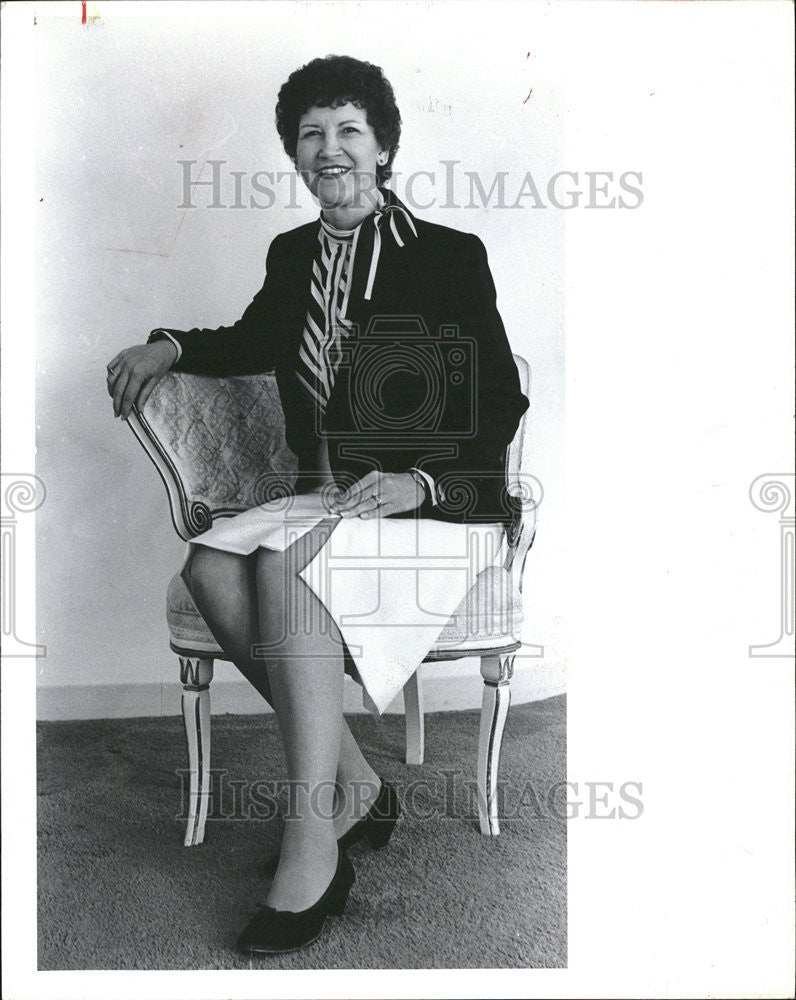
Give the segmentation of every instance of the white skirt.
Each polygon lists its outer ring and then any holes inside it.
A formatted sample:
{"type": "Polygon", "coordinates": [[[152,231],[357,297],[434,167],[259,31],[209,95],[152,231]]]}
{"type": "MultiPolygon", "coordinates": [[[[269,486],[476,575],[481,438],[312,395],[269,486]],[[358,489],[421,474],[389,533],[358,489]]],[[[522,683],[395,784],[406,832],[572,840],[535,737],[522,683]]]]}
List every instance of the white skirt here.
{"type": "MultiPolygon", "coordinates": [[[[454,611],[474,584],[479,573],[490,566],[501,565],[505,555],[505,534],[500,524],[455,524],[432,519],[338,518],[330,536],[300,574],[334,620],[346,644],[364,690],[364,705],[379,714],[389,705],[432,648],[454,611]]],[[[193,545],[198,544],[247,556],[261,547],[282,552],[319,523],[333,519],[319,494],[307,494],[273,501],[220,522],[188,544],[187,565],[193,545]]]]}

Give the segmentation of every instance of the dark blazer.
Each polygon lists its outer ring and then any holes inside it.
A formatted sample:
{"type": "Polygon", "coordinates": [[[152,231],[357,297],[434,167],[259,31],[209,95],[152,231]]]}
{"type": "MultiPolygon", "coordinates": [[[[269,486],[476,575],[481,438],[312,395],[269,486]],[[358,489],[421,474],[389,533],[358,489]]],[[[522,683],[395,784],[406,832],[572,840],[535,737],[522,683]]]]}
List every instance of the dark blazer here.
{"type": "MultiPolygon", "coordinates": [[[[325,427],[331,471],[343,488],[375,468],[387,472],[405,472],[414,466],[431,474],[443,498],[437,508],[426,502],[416,514],[456,521],[505,520],[514,510],[503,489],[505,452],[529,403],[520,390],[519,377],[496,305],[495,289],[482,242],[475,236],[414,218],[418,236],[401,247],[385,233],[370,301],[362,297],[370,257],[360,245],[353,263],[348,317],[354,324],[327,408],[325,427]]],[[[265,282],[236,324],[212,330],[169,331],[183,349],[174,370],[217,376],[275,372],[285,416],[287,444],[298,458],[300,484],[311,484],[320,433],[315,407],[295,376],[310,288],[310,272],[320,230],[317,220],[275,237],[267,253],[265,282]]]]}

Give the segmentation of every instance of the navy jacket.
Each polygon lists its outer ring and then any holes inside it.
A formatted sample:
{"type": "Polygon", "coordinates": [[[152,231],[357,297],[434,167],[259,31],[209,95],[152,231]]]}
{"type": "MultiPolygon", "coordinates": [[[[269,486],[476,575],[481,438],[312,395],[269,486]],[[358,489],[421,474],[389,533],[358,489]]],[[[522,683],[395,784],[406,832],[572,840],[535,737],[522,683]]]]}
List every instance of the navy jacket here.
{"type": "MultiPolygon", "coordinates": [[[[383,239],[371,300],[363,299],[366,267],[358,248],[352,267],[349,315],[355,331],[344,343],[344,355],[327,408],[325,426],[331,471],[342,488],[374,469],[402,473],[415,466],[432,475],[442,500],[435,508],[427,501],[416,514],[455,521],[503,521],[512,514],[515,505],[505,496],[504,454],[529,403],[520,390],[519,377],[496,304],[495,290],[484,247],[478,237],[414,218],[418,236],[401,247],[391,239],[383,239]]],[[[275,372],[285,416],[287,444],[298,458],[300,482],[310,483],[319,443],[318,413],[295,375],[310,290],[310,271],[320,229],[317,220],[275,237],[267,253],[265,282],[236,324],[212,330],[169,331],[183,349],[174,370],[216,376],[275,372]]]]}

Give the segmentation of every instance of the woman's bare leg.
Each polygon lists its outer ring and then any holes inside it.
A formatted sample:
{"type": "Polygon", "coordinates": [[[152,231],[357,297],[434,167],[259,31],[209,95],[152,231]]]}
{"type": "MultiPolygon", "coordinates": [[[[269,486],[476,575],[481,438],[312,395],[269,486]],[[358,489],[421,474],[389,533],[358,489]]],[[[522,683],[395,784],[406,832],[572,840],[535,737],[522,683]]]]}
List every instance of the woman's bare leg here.
{"type": "Polygon", "coordinates": [[[256,556],[240,556],[197,544],[184,578],[195,604],[216,639],[240,671],[268,703],[272,704],[270,688],[262,659],[256,658],[254,652],[259,639],[258,606],[256,583],[256,556]]]}
{"type": "Polygon", "coordinates": [[[280,910],[303,910],[317,901],[329,884],[338,861],[337,834],[334,824],[335,784],[341,748],[344,651],[339,635],[331,626],[327,610],[298,576],[312,539],[301,539],[283,554],[262,549],[257,556],[257,592],[263,596],[259,609],[260,634],[266,651],[267,672],[284,747],[290,793],[290,800],[278,866],[266,903],[280,910]]]}
{"type": "MultiPolygon", "coordinates": [[[[216,638],[241,672],[273,708],[272,694],[264,659],[258,648],[262,649],[259,620],[256,565],[257,555],[242,556],[198,545],[194,549],[186,581],[195,604],[216,638]]],[[[362,754],[348,725],[341,716],[340,744],[336,780],[338,788],[334,831],[339,839],[371,806],[379,790],[379,779],[362,754]]],[[[304,565],[315,555],[326,536],[319,532],[306,542],[301,553],[304,565]]],[[[285,581],[278,579],[278,572],[287,572],[283,565],[274,569],[271,593],[282,591],[285,581]]],[[[266,592],[262,597],[265,604],[271,599],[266,592]]],[[[336,633],[334,623],[326,623],[336,633]]]]}

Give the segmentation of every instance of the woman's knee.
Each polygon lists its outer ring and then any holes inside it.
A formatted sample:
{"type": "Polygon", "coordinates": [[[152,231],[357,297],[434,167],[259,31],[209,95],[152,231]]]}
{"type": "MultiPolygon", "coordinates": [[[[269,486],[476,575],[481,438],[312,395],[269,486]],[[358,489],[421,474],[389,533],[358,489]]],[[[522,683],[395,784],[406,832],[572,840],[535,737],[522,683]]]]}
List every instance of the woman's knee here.
{"type": "Polygon", "coordinates": [[[250,577],[250,570],[245,557],[199,545],[195,545],[191,558],[183,573],[183,578],[191,594],[195,597],[197,593],[205,594],[222,593],[228,594],[239,589],[244,593],[248,588],[250,577]]]}
{"type": "Polygon", "coordinates": [[[321,523],[296,540],[283,551],[260,548],[257,553],[256,560],[258,581],[272,591],[276,588],[288,590],[294,587],[299,574],[315,557],[323,545],[328,539],[334,526],[321,521],[321,523]]]}

